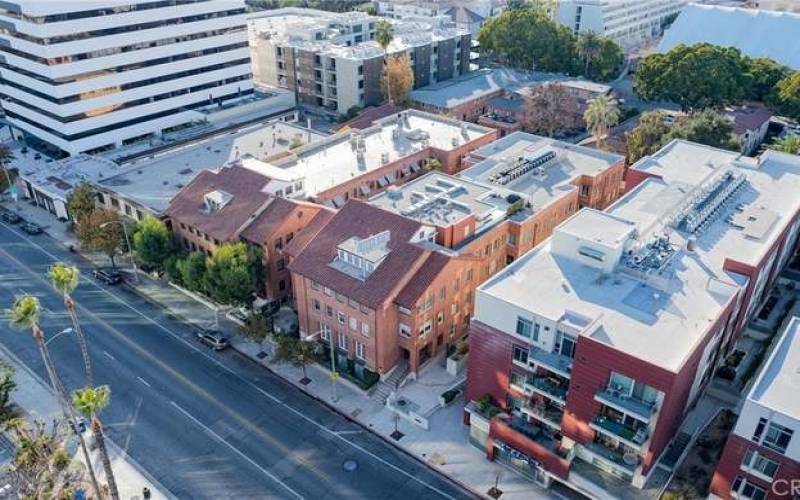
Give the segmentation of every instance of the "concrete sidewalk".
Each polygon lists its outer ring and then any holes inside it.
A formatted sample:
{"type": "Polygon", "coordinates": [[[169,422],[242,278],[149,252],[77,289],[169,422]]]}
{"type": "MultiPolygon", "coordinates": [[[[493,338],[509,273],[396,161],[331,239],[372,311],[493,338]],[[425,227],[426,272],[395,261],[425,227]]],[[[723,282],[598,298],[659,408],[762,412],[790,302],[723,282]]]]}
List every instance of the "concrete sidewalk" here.
{"type": "MultiPolygon", "coordinates": [[[[10,398],[26,413],[28,421],[37,420],[47,422],[63,418],[61,407],[57,399],[48,386],[34,373],[0,345],[0,358],[16,368],[14,379],[17,385],[10,398]]],[[[176,498],[151,477],[130,457],[110,439],[106,439],[113,469],[121,498],[127,500],[138,500],[142,498],[142,488],[150,488],[152,499],[169,499],[176,498]]],[[[91,458],[96,475],[101,484],[105,482],[105,476],[99,451],[90,449],[91,458]]],[[[74,450],[74,460],[86,464],[77,444],[77,440],[71,439],[70,450],[74,450]]],[[[91,439],[91,432],[87,431],[84,436],[88,443],[91,439]]]]}

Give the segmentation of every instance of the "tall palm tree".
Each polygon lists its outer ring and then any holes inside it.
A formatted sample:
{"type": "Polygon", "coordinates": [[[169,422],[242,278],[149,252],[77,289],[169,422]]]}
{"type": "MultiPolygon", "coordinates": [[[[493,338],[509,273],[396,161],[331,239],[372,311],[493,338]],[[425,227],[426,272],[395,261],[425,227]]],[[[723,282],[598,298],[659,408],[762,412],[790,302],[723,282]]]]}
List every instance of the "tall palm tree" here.
{"type": "MultiPolygon", "coordinates": [[[[394,38],[394,26],[389,22],[385,20],[377,21],[374,39],[382,49],[384,52],[384,73],[386,70],[386,58],[388,57],[387,50],[389,46],[394,38]]],[[[386,94],[387,101],[392,102],[391,93],[390,85],[386,85],[386,94]]]]}
{"type": "Polygon", "coordinates": [[[607,133],[609,129],[618,123],[621,115],[616,100],[605,95],[601,95],[596,98],[589,101],[587,108],[583,116],[588,128],[594,137],[598,148],[602,147],[602,139],[607,133]]]}
{"type": "Polygon", "coordinates": [[[79,344],[84,364],[86,383],[89,387],[93,386],[93,375],[86,338],[78,320],[74,301],[70,295],[78,286],[80,275],[78,268],[74,266],[69,266],[62,263],[56,263],[48,272],[49,277],[54,288],[63,296],[64,304],[70,316],[75,334],[79,344]]]}
{"type": "Polygon", "coordinates": [[[36,297],[29,295],[24,295],[15,299],[12,309],[10,310],[11,326],[17,329],[30,329],[45,366],[52,388],[70,421],[76,431],[97,500],[102,498],[101,490],[94,471],[88,449],[82,434],[79,430],[74,409],[67,399],[66,392],[59,380],[51,357],[44,338],[44,332],[40,326],[40,320],[41,310],[39,301],[36,297]]]}
{"type": "Polygon", "coordinates": [[[580,35],[577,42],[577,51],[580,57],[584,59],[585,68],[584,69],[584,76],[589,78],[589,73],[590,65],[599,57],[601,48],[600,39],[594,32],[587,32],[580,35]]]}
{"type": "Polygon", "coordinates": [[[110,404],[110,388],[106,385],[95,387],[87,387],[73,392],[72,399],[75,408],[84,416],[91,419],[91,427],[98,447],[100,451],[103,465],[105,472],[110,494],[112,500],[119,500],[119,495],[110,460],[106,446],[101,422],[97,415],[110,404]]]}

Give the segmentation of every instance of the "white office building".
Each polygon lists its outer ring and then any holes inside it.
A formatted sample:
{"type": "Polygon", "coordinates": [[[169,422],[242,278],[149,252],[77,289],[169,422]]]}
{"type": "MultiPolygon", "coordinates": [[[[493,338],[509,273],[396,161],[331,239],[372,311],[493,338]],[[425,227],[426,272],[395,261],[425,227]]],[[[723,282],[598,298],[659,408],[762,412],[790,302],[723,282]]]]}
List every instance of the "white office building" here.
{"type": "Polygon", "coordinates": [[[100,151],[151,138],[203,120],[203,108],[217,108],[253,92],[244,0],[93,0],[73,1],[51,0],[18,0],[0,2],[0,95],[7,120],[17,134],[38,139],[69,154],[100,151]]]}
{"type": "Polygon", "coordinates": [[[574,33],[592,32],[613,39],[625,48],[631,48],[639,45],[649,39],[660,36],[663,32],[664,23],[679,13],[688,0],[560,0],[555,15],[556,21],[572,29],[574,33]]]}

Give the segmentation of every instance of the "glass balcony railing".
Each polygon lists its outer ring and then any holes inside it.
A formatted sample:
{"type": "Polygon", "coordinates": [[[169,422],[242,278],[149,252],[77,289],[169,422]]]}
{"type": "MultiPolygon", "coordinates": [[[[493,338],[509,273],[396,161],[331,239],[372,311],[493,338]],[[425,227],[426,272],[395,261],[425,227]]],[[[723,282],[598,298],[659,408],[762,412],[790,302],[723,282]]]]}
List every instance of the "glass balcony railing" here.
{"type": "Polygon", "coordinates": [[[619,409],[632,416],[647,423],[655,411],[655,404],[647,402],[637,398],[628,396],[623,394],[618,391],[610,389],[606,389],[596,393],[595,399],[600,402],[619,409]]]}
{"type": "Polygon", "coordinates": [[[593,454],[602,457],[605,461],[610,462],[615,466],[623,469],[629,473],[633,473],[636,469],[640,462],[640,458],[636,455],[632,453],[624,453],[616,449],[611,448],[600,442],[595,441],[580,445],[589,450],[593,454]]]}
{"type": "Polygon", "coordinates": [[[560,425],[563,417],[563,411],[553,405],[532,404],[525,406],[522,410],[522,412],[527,414],[534,418],[542,421],[545,423],[560,429],[560,425]]]}
{"type": "Polygon", "coordinates": [[[567,356],[552,352],[548,352],[540,349],[533,349],[530,354],[529,359],[529,363],[533,363],[566,377],[569,377],[571,373],[573,363],[573,359],[567,356]]]}
{"type": "Polygon", "coordinates": [[[526,383],[526,387],[533,391],[558,400],[562,403],[566,401],[566,397],[568,390],[568,383],[560,383],[548,377],[533,377],[530,381],[526,383]]]}
{"type": "Polygon", "coordinates": [[[632,446],[638,449],[647,441],[648,435],[647,429],[643,427],[638,429],[635,429],[629,426],[604,417],[598,416],[593,419],[591,423],[591,427],[598,431],[614,438],[619,439],[632,446]]]}

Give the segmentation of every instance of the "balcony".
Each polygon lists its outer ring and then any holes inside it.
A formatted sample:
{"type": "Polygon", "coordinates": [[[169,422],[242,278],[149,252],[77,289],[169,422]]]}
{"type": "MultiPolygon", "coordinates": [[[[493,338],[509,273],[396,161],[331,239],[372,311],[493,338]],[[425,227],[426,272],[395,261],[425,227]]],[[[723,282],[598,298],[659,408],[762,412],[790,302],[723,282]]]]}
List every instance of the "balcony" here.
{"type": "Polygon", "coordinates": [[[568,383],[560,382],[552,378],[538,376],[540,377],[533,377],[530,382],[526,382],[525,386],[526,392],[529,391],[534,392],[555,400],[563,405],[566,404],[566,397],[568,390],[568,383]]]}
{"type": "Polygon", "coordinates": [[[524,406],[521,411],[533,418],[557,430],[560,430],[563,416],[563,411],[554,405],[550,405],[539,403],[524,406]]]}
{"type": "Polygon", "coordinates": [[[517,416],[493,418],[490,425],[490,435],[494,441],[496,452],[495,459],[502,461],[535,480],[536,468],[530,468],[531,459],[549,472],[563,478],[567,478],[571,457],[569,451],[561,448],[560,439],[556,439],[558,435],[539,425],[527,422],[524,417],[517,416]]]}
{"type": "Polygon", "coordinates": [[[595,400],[615,409],[623,412],[645,423],[649,422],[655,410],[655,405],[644,401],[637,398],[624,395],[618,391],[610,389],[606,389],[595,393],[595,400]]]}
{"type": "Polygon", "coordinates": [[[602,443],[595,441],[582,444],[583,448],[602,461],[607,463],[613,467],[621,469],[625,472],[632,475],[640,463],[640,458],[632,453],[624,453],[616,449],[609,447],[602,443]]]}
{"type": "Polygon", "coordinates": [[[618,440],[635,449],[640,451],[648,438],[648,434],[647,429],[643,427],[638,429],[632,428],[626,425],[604,417],[598,416],[593,419],[590,423],[590,427],[599,432],[614,439],[618,440]]]}
{"type": "Polygon", "coordinates": [[[571,373],[573,363],[573,359],[567,356],[552,352],[548,352],[540,349],[533,349],[530,354],[529,358],[529,362],[547,369],[564,377],[569,378],[571,373]]]}

